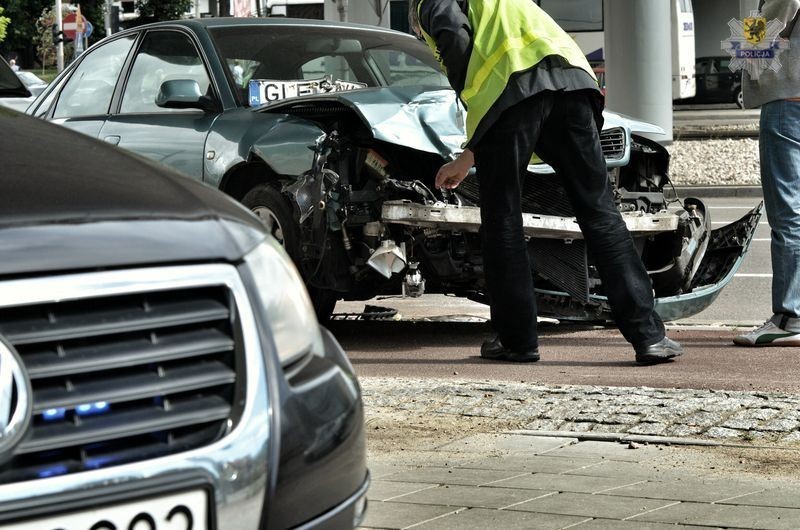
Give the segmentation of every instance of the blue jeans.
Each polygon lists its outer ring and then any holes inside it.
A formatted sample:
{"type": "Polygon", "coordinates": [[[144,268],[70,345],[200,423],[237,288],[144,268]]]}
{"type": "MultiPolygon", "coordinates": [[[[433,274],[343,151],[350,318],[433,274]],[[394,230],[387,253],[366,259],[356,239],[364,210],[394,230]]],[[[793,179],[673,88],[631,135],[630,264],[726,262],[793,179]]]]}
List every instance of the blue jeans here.
{"type": "Polygon", "coordinates": [[[761,178],[767,215],[771,229],[771,251],[773,275],[772,290],[772,300],[773,322],[788,331],[800,331],[800,101],[786,101],[780,100],[765,104],[762,108],[760,122],[760,152],[761,178]]]}

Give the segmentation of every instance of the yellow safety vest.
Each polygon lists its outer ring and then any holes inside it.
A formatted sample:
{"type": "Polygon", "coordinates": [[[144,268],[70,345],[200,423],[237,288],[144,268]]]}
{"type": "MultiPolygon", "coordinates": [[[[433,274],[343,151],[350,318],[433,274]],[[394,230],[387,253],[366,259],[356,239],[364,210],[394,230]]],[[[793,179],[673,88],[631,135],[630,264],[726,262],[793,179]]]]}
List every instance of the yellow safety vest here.
{"type": "MultiPolygon", "coordinates": [[[[591,67],[577,44],[550,16],[531,0],[470,0],[468,4],[468,18],[473,31],[473,46],[467,69],[464,89],[459,96],[468,110],[466,125],[467,138],[471,139],[479,123],[502,94],[512,74],[530,69],[546,57],[554,55],[560,56],[571,65],[583,69],[596,80],[591,67]]],[[[446,72],[437,47],[432,37],[423,31],[423,37],[446,72]]]]}

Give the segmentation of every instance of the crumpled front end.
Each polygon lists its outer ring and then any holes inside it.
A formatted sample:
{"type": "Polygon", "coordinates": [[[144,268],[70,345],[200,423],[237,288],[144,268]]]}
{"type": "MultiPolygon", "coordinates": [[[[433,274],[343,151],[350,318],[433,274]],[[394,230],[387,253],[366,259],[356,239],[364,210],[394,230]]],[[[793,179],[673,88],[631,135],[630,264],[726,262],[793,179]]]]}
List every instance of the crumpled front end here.
{"type": "MultiPolygon", "coordinates": [[[[299,98],[261,107],[260,112],[278,112],[315,124],[325,135],[315,139],[318,152],[324,144],[325,167],[314,161],[311,171],[284,183],[282,189],[297,210],[305,242],[302,260],[314,277],[314,287],[336,292],[339,298],[354,300],[399,292],[412,297],[427,292],[454,294],[486,303],[480,236],[480,196],[477,176],[472,172],[451,194],[434,189],[434,177],[441,164],[457,156],[464,140],[463,113],[452,90],[425,91],[420,86],[361,90],[299,98]],[[307,195],[315,200],[298,201],[307,195]],[[317,193],[299,193],[307,188],[317,193]],[[325,212],[313,210],[324,205],[325,212]]],[[[758,208],[741,221],[712,232],[708,210],[700,199],[669,200],[664,192],[669,186],[669,154],[664,147],[640,135],[660,131],[657,127],[607,112],[600,139],[615,200],[651,279],[663,319],[670,320],[695,314],[706,307],[727,282],[749,245],[753,220],[761,214],[758,208]]],[[[531,165],[521,187],[523,221],[538,294],[540,314],[567,320],[602,321],[611,320],[603,285],[578,226],[560,176],[551,166],[531,165]]]]}

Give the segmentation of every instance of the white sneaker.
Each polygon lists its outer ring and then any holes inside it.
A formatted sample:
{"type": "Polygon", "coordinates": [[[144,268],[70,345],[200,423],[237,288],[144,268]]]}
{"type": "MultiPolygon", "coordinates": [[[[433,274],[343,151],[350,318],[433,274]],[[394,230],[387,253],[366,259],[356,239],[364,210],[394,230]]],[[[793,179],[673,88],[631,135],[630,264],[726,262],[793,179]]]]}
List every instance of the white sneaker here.
{"type": "Polygon", "coordinates": [[[754,347],[771,346],[800,346],[800,333],[786,331],[776,325],[769,319],[765,324],[751,331],[733,338],[733,342],[737,345],[754,347]]]}

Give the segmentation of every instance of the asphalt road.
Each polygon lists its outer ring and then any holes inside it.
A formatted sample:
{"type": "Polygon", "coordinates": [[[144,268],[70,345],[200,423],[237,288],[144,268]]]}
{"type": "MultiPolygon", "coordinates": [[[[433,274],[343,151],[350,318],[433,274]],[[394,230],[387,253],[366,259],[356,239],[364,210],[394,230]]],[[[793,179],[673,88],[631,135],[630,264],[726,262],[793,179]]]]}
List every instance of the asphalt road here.
{"type": "Polygon", "coordinates": [[[673,114],[673,123],[675,127],[688,126],[724,126],[758,124],[760,113],[760,109],[740,109],[734,105],[689,105],[687,106],[675,106],[673,114]]]}
{"type": "MultiPolygon", "coordinates": [[[[427,295],[419,299],[380,299],[368,303],[397,309],[402,320],[391,322],[333,321],[330,326],[348,353],[360,376],[382,376],[456,378],[517,381],[554,384],[578,384],[733,390],[800,391],[800,356],[797,348],[753,349],[734,347],[730,339],[737,333],[731,326],[752,326],[760,324],[771,314],[770,293],[771,274],[768,225],[763,217],[748,253],[735,277],[708,309],[692,317],[669,324],[669,334],[684,345],[687,353],[676,362],[650,367],[635,366],[633,351],[616,330],[589,328],[545,322],[540,325],[540,363],[521,365],[488,362],[477,357],[480,343],[492,335],[487,323],[488,311],[485,306],[457,298],[427,295]]],[[[761,200],[756,198],[706,199],[715,228],[742,217],[761,200]]],[[[337,305],[337,312],[359,312],[365,303],[350,302],[337,305]]]]}

